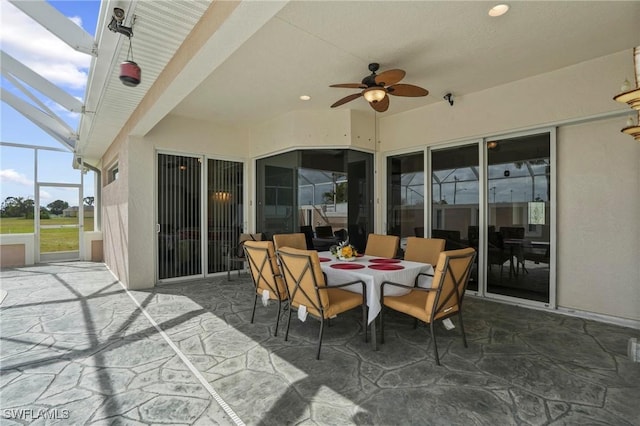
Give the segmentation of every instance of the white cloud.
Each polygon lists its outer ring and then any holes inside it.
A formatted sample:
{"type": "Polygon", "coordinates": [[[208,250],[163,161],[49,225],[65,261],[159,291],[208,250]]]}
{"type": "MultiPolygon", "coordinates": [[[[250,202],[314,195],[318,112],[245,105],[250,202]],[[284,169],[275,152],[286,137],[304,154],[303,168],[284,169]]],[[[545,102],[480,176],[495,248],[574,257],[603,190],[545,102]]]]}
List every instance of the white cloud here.
{"type": "Polygon", "coordinates": [[[46,192],[48,191],[40,190],[40,203],[41,205],[45,205],[48,204],[49,200],[53,200],[53,196],[50,193],[46,192]]]}
{"type": "MultiPolygon", "coordinates": [[[[0,42],[3,50],[18,60],[55,84],[76,89],[85,88],[87,77],[87,71],[90,65],[91,59],[89,55],[76,51],[29,17],[6,0],[0,0],[0,6],[2,10],[0,18],[1,27],[0,32],[0,42]]],[[[80,17],[69,18],[76,24],[82,24],[80,17]]]]}
{"type": "Polygon", "coordinates": [[[0,182],[5,183],[15,183],[27,186],[33,186],[33,181],[29,179],[23,174],[18,172],[13,169],[5,169],[0,171],[0,182]]]}

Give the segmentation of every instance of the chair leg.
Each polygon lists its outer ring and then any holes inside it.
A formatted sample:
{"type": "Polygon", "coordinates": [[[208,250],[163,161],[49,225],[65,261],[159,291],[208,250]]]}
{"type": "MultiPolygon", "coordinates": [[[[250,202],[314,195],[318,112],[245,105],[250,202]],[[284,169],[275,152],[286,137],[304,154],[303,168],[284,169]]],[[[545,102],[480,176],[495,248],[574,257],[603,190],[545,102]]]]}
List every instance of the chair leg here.
{"type": "Polygon", "coordinates": [[[459,310],[458,314],[460,325],[461,332],[463,340],[464,346],[466,348],[468,347],[467,343],[466,336],[463,323],[462,313],[459,310]]]}
{"type": "Polygon", "coordinates": [[[434,350],[436,363],[439,367],[440,365],[440,364],[437,346],[435,332],[434,327],[434,323],[433,320],[430,324],[431,333],[434,346],[434,350]]]}
{"type": "Polygon", "coordinates": [[[279,322],[281,313],[281,309],[282,301],[280,300],[278,300],[278,309],[277,314],[276,325],[274,333],[274,337],[277,336],[279,326],[279,322]]]}
{"type": "Polygon", "coordinates": [[[363,323],[364,339],[365,343],[368,342],[367,321],[367,309],[366,304],[363,303],[363,323]]]}
{"type": "Polygon", "coordinates": [[[289,327],[290,329],[291,314],[292,308],[290,304],[289,309],[288,319],[287,326],[285,335],[285,339],[283,340],[287,341],[288,339],[289,327]]]}
{"type": "Polygon", "coordinates": [[[257,300],[258,296],[257,291],[254,298],[254,302],[253,307],[251,321],[249,322],[253,323],[254,322],[254,318],[256,307],[257,300]]]}
{"type": "Polygon", "coordinates": [[[320,355],[322,340],[324,328],[324,320],[322,317],[320,320],[320,327],[318,344],[317,351],[317,355],[316,359],[318,360],[320,359],[320,355]]]}
{"type": "Polygon", "coordinates": [[[385,309],[383,304],[381,307],[381,309],[379,314],[380,326],[380,340],[381,344],[384,344],[384,328],[383,313],[385,309]]]}

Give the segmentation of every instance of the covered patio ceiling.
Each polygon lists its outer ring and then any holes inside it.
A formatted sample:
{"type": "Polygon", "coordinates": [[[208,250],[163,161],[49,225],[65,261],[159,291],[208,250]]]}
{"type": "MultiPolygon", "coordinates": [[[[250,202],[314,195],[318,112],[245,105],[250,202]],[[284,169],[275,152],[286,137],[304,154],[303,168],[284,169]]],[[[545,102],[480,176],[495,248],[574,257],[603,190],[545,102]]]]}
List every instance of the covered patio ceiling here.
{"type": "MultiPolygon", "coordinates": [[[[106,29],[106,19],[115,4],[128,4],[127,17],[136,16],[133,41],[136,62],[142,67],[143,83],[133,89],[118,82],[118,63],[126,58],[128,43],[121,41],[114,46],[115,55],[100,54],[92,76],[106,75],[104,85],[91,84],[87,98],[87,110],[96,112],[84,116],[77,152],[88,159],[98,160],[128,121],[127,134],[143,136],[168,114],[238,126],[260,123],[294,110],[328,110],[333,102],[358,90],[329,88],[329,84],[358,82],[369,73],[367,64],[378,61],[381,71],[400,67],[408,73],[402,82],[426,87],[430,96],[418,98],[392,97],[390,109],[380,116],[387,116],[442,101],[446,93],[453,93],[454,103],[463,102],[465,95],[628,49],[631,64],[631,49],[639,43],[640,2],[563,2],[512,2],[510,11],[502,17],[492,18],[487,13],[494,2],[444,2],[424,1],[402,2],[301,1],[281,2],[122,2],[104,1],[97,40],[119,37],[106,29]],[[144,110],[135,111],[189,33],[203,14],[209,25],[216,23],[215,32],[168,83],[162,95],[147,99],[144,110]],[[299,100],[300,95],[310,95],[311,101],[299,100]]],[[[372,111],[362,98],[339,107],[372,111]]],[[[610,81],[612,96],[619,91],[622,81],[633,76],[620,75],[620,81],[610,81]]]]}

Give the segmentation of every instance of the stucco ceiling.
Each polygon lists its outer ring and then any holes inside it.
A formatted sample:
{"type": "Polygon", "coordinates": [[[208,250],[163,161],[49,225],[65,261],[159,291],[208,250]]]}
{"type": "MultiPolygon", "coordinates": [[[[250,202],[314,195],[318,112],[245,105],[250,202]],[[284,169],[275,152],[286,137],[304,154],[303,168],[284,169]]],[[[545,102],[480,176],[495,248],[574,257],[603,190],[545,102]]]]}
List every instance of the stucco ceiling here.
{"type": "MultiPolygon", "coordinates": [[[[176,95],[170,108],[172,114],[234,125],[255,124],[294,110],[307,109],[328,110],[333,102],[358,90],[329,88],[329,84],[358,82],[369,73],[367,67],[370,62],[379,62],[382,70],[400,68],[408,72],[402,82],[423,86],[431,92],[424,98],[391,97],[390,109],[381,115],[391,115],[436,102],[445,102],[442,95],[452,91],[456,102],[463,101],[465,95],[499,85],[627,49],[631,58],[633,46],[640,45],[640,1],[622,2],[615,1],[563,2],[513,1],[507,15],[496,18],[489,17],[487,11],[495,2],[423,1],[396,2],[392,1],[295,1],[284,4],[266,23],[257,25],[243,43],[229,55],[215,63],[208,60],[216,53],[210,50],[207,60],[193,65],[208,67],[206,77],[176,95]],[[299,95],[310,95],[312,100],[300,101],[299,95]]],[[[251,9],[261,7],[259,2],[248,2],[234,12],[236,22],[242,22],[245,15],[251,19],[251,9]]],[[[151,37],[142,43],[134,39],[134,48],[153,52],[155,40],[151,37]]],[[[338,107],[365,110],[372,110],[362,98],[338,107]]],[[[97,155],[106,148],[96,144],[92,152],[97,155]]],[[[620,82],[626,78],[632,79],[633,75],[620,75],[620,82]]],[[[234,29],[222,28],[228,33],[234,29]]]]}

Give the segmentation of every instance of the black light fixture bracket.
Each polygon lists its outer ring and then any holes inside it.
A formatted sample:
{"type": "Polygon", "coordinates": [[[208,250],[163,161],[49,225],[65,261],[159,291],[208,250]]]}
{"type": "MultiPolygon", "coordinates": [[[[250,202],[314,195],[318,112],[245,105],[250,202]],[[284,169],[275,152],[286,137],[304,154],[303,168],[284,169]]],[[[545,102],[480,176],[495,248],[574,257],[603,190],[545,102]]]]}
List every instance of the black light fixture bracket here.
{"type": "Polygon", "coordinates": [[[113,12],[111,20],[108,25],[108,29],[114,32],[119,33],[126,36],[130,39],[133,35],[133,21],[131,27],[129,27],[122,25],[123,21],[124,21],[125,13],[123,9],[116,7],[113,12]]]}

